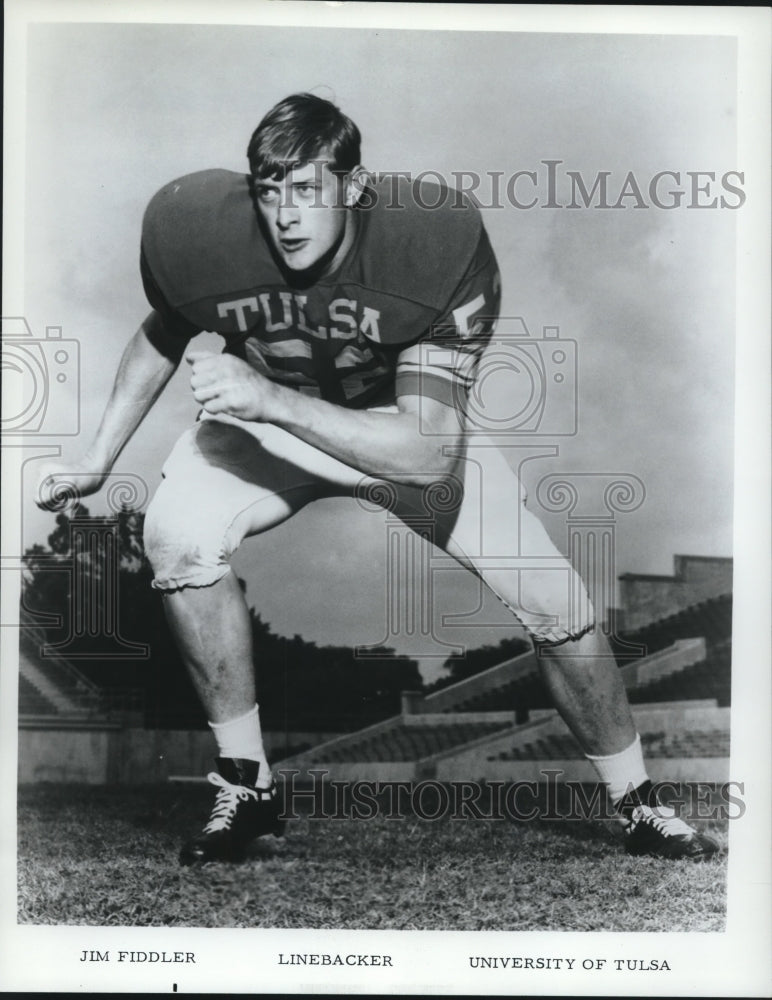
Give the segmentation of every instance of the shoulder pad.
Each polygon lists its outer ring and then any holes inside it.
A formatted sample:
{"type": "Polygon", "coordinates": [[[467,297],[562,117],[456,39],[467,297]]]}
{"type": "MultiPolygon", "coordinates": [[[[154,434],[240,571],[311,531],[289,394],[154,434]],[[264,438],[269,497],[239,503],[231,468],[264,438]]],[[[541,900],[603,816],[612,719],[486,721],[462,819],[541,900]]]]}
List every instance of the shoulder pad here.
{"type": "Polygon", "coordinates": [[[253,208],[246,175],[220,169],[213,169],[186,175],[162,187],[151,200],[144,214],[142,232],[143,248],[154,277],[171,305],[176,307],[221,291],[225,288],[251,287],[261,262],[269,264],[270,256],[265,249],[253,208]]]}
{"type": "Polygon", "coordinates": [[[468,268],[477,248],[484,227],[479,210],[469,198],[460,192],[437,183],[383,175],[365,194],[361,210],[367,214],[363,266],[369,270],[372,283],[386,294],[394,294],[437,309],[443,309],[468,268]]]}

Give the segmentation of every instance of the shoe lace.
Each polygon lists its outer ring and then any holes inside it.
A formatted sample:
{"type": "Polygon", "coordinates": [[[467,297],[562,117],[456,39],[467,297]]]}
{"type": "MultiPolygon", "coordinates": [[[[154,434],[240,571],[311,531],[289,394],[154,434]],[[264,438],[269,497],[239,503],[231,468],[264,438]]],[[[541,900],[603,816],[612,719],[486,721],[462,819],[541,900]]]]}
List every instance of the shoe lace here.
{"type": "Polygon", "coordinates": [[[207,776],[210,783],[219,787],[211,815],[209,821],[204,829],[204,833],[213,833],[225,829],[229,829],[237,810],[239,802],[247,801],[251,798],[258,799],[257,791],[238,785],[233,785],[227,781],[219,774],[212,772],[207,776]]]}
{"type": "Polygon", "coordinates": [[[676,815],[674,808],[663,806],[652,807],[641,805],[634,810],[632,818],[631,833],[639,823],[652,827],[663,836],[667,837],[693,834],[693,829],[676,815]]]}

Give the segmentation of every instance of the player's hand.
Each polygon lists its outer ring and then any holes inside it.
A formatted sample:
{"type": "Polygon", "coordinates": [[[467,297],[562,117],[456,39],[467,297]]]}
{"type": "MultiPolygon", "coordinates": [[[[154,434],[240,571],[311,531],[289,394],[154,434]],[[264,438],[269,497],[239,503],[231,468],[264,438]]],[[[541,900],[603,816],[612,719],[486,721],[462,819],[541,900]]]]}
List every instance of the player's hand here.
{"type": "Polygon", "coordinates": [[[107,471],[97,470],[83,462],[68,463],[56,462],[46,462],[41,466],[35,491],[34,499],[37,506],[44,510],[59,511],[75,504],[81,497],[93,494],[99,491],[107,478],[107,471]]]}
{"type": "Polygon", "coordinates": [[[213,354],[202,352],[189,352],[185,359],[191,366],[191,377],[190,382],[194,397],[208,413],[217,414],[224,413],[241,419],[258,421],[268,419],[267,412],[274,384],[241,359],[227,354],[213,354]]]}

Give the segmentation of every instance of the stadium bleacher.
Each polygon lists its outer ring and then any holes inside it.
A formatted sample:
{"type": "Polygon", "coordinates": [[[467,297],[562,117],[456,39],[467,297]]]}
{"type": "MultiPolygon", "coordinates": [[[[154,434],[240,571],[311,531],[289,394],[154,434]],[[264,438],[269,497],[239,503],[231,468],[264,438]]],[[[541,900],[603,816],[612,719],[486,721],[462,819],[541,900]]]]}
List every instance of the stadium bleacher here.
{"type": "Polygon", "coordinates": [[[648,733],[641,737],[646,757],[665,757],[670,758],[693,757],[723,757],[729,755],[729,731],[716,729],[703,730],[699,729],[683,733],[648,733]]]}
{"type": "MultiPolygon", "coordinates": [[[[708,653],[706,660],[669,677],[644,686],[630,693],[631,701],[636,703],[694,699],[715,698],[720,707],[731,704],[731,650],[732,594],[705,601],[636,631],[622,634],[621,638],[630,643],[645,646],[648,655],[661,651],[681,639],[705,636],[708,653]]],[[[492,711],[513,708],[525,716],[532,709],[548,708],[552,704],[548,693],[538,673],[534,672],[445,708],[445,712],[492,711]]]]}
{"type": "MultiPolygon", "coordinates": [[[[476,776],[478,764],[506,772],[512,762],[522,769],[535,761],[581,761],[584,756],[575,740],[555,714],[539,673],[534,652],[527,652],[430,693],[414,692],[403,699],[402,714],[312,746],[283,737],[281,766],[296,765],[306,769],[324,763],[338,766],[342,773],[353,773],[360,763],[363,776],[377,770],[388,775],[390,764],[399,775],[445,767],[448,774],[461,762],[476,776]]],[[[717,759],[729,757],[728,715],[722,713],[731,703],[731,594],[702,602],[634,632],[622,633],[623,640],[643,645],[653,657],[626,675],[630,698],[646,722],[641,733],[646,758],[701,761],[711,774],[717,759]],[[688,725],[680,725],[684,711],[689,719],[688,725]]],[[[129,710],[133,694],[108,684],[104,689],[60,657],[39,655],[44,639],[36,630],[22,628],[19,687],[20,726],[43,727],[91,724],[98,716],[106,722],[115,721],[119,695],[129,710]]],[[[629,664],[620,657],[620,666],[629,672],[629,664]]]]}
{"type": "Polygon", "coordinates": [[[97,686],[90,682],[53,648],[42,654],[47,645],[44,631],[30,622],[26,616],[22,616],[22,627],[19,631],[20,673],[59,713],[80,713],[98,710],[99,695],[97,686]]]}
{"type": "MultiPolygon", "coordinates": [[[[724,757],[729,755],[729,732],[719,729],[693,730],[680,734],[660,732],[643,732],[641,738],[645,757],[685,758],[724,757]]],[[[487,757],[488,761],[563,760],[581,760],[584,756],[576,740],[569,734],[556,734],[542,737],[487,757]]]]}
{"type": "MultiPolygon", "coordinates": [[[[20,611],[19,646],[19,694],[18,705],[20,721],[33,726],[37,720],[46,725],[46,715],[60,721],[64,725],[88,719],[91,723],[100,719],[111,724],[120,714],[137,713],[142,709],[142,688],[100,683],[88,676],[87,670],[77,667],[66,657],[59,654],[56,645],[50,645],[44,628],[37,624],[28,611],[23,606],[20,611]]],[[[111,666],[111,660],[95,662],[97,677],[109,680],[109,670],[102,668],[111,666]]],[[[87,663],[85,667],[95,666],[87,663]]]]}
{"type": "Polygon", "coordinates": [[[58,712],[56,706],[39,691],[24,675],[20,673],[19,678],[19,714],[34,716],[55,716],[58,712]]]}
{"type": "MultiPolygon", "coordinates": [[[[401,764],[443,758],[468,752],[490,762],[581,761],[585,757],[569,730],[555,732],[555,713],[532,654],[525,654],[403,704],[403,715],[359,733],[352,733],[297,755],[291,762],[305,767],[319,761],[350,768],[358,763],[392,762],[401,764]],[[485,738],[490,736],[491,750],[487,750],[485,738]],[[462,721],[463,714],[470,714],[470,722],[462,721]],[[513,741],[507,747],[509,732],[513,741]]],[[[629,687],[630,700],[638,707],[652,705],[651,711],[702,713],[687,726],[675,726],[661,732],[653,719],[640,731],[645,757],[681,760],[712,760],[729,757],[729,726],[715,713],[731,704],[731,652],[732,594],[707,599],[647,626],[621,635],[623,641],[645,647],[651,663],[644,660],[629,687]],[[677,651],[693,650],[697,639],[704,639],[697,663],[677,651]],[[672,673],[663,674],[663,666],[673,663],[672,673]]],[[[627,667],[629,646],[620,650],[620,667],[627,667]]]]}
{"type": "Polygon", "coordinates": [[[720,707],[730,706],[731,702],[731,639],[726,639],[714,645],[704,660],[667,677],[640,686],[629,693],[630,702],[637,703],[677,701],[691,699],[715,699],[720,707]]]}
{"type": "Polygon", "coordinates": [[[393,726],[372,736],[364,736],[360,741],[352,737],[326,754],[325,759],[331,762],[360,761],[405,761],[421,759],[507,728],[501,721],[436,724],[408,724],[396,720],[393,726]]]}
{"type": "Polygon", "coordinates": [[[733,598],[730,593],[700,602],[674,614],[631,632],[623,632],[621,638],[628,642],[644,645],[648,654],[660,651],[679,639],[700,636],[704,637],[709,649],[731,638],[733,598]]]}
{"type": "Polygon", "coordinates": [[[540,676],[535,672],[524,677],[518,678],[495,689],[481,693],[452,707],[446,708],[445,712],[470,712],[493,711],[512,708],[520,712],[527,713],[530,709],[547,708],[551,706],[550,698],[540,676]]]}

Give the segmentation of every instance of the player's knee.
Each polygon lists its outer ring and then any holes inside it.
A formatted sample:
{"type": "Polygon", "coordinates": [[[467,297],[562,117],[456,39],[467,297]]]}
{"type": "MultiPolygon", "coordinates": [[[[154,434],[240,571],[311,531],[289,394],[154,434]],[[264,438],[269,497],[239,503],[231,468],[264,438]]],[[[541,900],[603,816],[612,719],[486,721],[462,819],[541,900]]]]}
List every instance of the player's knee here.
{"type": "Polygon", "coordinates": [[[213,584],[229,571],[228,559],[231,554],[225,547],[224,533],[206,517],[168,502],[161,489],[148,508],[144,528],[144,544],[146,554],[154,573],[153,588],[170,590],[188,586],[205,586],[213,584]]]}
{"type": "Polygon", "coordinates": [[[595,625],[594,615],[591,615],[580,623],[559,623],[548,625],[525,625],[535,643],[542,647],[560,646],[579,639],[590,631],[595,625]]]}
{"type": "Polygon", "coordinates": [[[569,584],[567,593],[563,591],[561,600],[556,597],[551,607],[553,621],[533,623],[530,630],[534,641],[542,646],[555,646],[578,640],[594,628],[596,621],[594,608],[583,582],[574,569],[570,568],[568,572],[569,584]]]}
{"type": "Polygon", "coordinates": [[[522,572],[514,575],[518,586],[514,591],[510,580],[508,590],[499,590],[499,596],[515,615],[534,641],[541,646],[555,646],[579,639],[595,627],[596,615],[587,590],[578,573],[564,560],[559,570],[522,572]]]}

